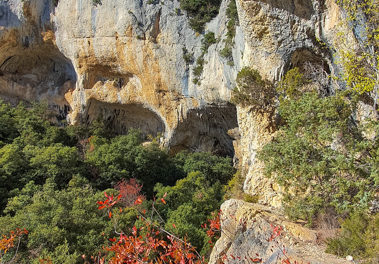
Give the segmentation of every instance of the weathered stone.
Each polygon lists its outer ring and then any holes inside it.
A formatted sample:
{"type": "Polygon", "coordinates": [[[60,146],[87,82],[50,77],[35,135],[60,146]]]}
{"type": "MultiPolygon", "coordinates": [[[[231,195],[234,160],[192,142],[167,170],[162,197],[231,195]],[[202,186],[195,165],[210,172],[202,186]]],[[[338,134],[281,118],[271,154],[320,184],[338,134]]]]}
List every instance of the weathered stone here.
{"type": "Polygon", "coordinates": [[[232,199],[224,202],[221,208],[222,213],[221,218],[221,237],[216,243],[214,248],[210,257],[210,264],[221,263],[254,263],[251,259],[261,259],[263,263],[283,263],[282,261],[288,258],[291,262],[308,263],[314,264],[329,263],[337,264],[342,263],[346,263],[346,261],[329,254],[324,253],[325,249],[316,243],[317,237],[315,231],[306,228],[298,224],[289,222],[280,212],[273,210],[269,207],[257,204],[252,204],[237,200],[232,199]]]}

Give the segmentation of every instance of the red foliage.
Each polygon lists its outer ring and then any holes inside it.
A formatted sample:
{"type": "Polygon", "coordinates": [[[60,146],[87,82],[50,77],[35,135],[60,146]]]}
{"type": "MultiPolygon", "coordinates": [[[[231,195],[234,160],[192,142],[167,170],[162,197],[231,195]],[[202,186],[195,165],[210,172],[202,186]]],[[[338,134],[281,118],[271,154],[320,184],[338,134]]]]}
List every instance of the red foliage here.
{"type": "Polygon", "coordinates": [[[168,235],[167,234],[166,239],[161,238],[161,232],[147,222],[145,226],[146,227],[138,229],[133,226],[132,235],[127,236],[122,233],[116,243],[106,249],[108,251],[114,253],[114,257],[110,260],[110,263],[119,264],[125,263],[132,264],[155,263],[169,263],[194,264],[203,263],[203,260],[199,258],[189,243],[183,242],[172,236],[168,235]]]}
{"type": "Polygon", "coordinates": [[[209,239],[208,243],[212,245],[214,244],[214,240],[215,241],[220,237],[221,233],[221,227],[220,218],[221,212],[220,210],[217,214],[213,214],[213,217],[210,219],[208,219],[208,224],[206,224],[206,223],[202,225],[202,228],[206,230],[207,235],[209,238],[209,239]]]}
{"type": "Polygon", "coordinates": [[[15,247],[15,240],[18,239],[18,243],[16,248],[16,252],[15,254],[16,256],[17,252],[20,240],[21,240],[22,235],[27,235],[28,233],[29,232],[25,229],[16,229],[15,231],[11,231],[9,236],[3,235],[2,234],[2,238],[0,240],[0,263],[4,263],[2,261],[2,257],[11,249],[15,247]]]}
{"type": "Polygon", "coordinates": [[[271,241],[275,239],[275,238],[280,236],[282,231],[283,231],[283,230],[282,226],[275,226],[271,224],[270,225],[272,229],[272,233],[271,236],[268,241],[271,241]]]}
{"type": "MultiPolygon", "coordinates": [[[[126,263],[134,264],[157,263],[199,264],[204,262],[203,258],[197,253],[196,249],[184,240],[177,237],[165,230],[150,219],[145,217],[145,212],[139,212],[139,219],[143,221],[144,225],[141,229],[134,226],[130,236],[122,232],[118,232],[118,238],[109,239],[113,244],[105,249],[113,255],[109,263],[120,264],[126,263]]],[[[98,210],[107,209],[110,219],[112,216],[112,207],[119,202],[126,206],[131,207],[141,204],[145,198],[140,193],[142,186],[138,184],[135,179],[121,182],[115,187],[121,192],[116,199],[112,196],[105,194],[107,199],[104,201],[98,201],[99,206],[98,210]]],[[[157,213],[154,206],[156,201],[166,204],[165,198],[166,194],[158,200],[154,199],[152,206],[152,211],[157,213]]]]}
{"type": "MultiPolygon", "coordinates": [[[[113,256],[108,263],[121,264],[139,264],[162,263],[196,264],[205,263],[203,257],[201,257],[194,247],[184,239],[181,239],[170,233],[144,214],[146,210],[140,212],[137,205],[141,204],[145,198],[140,193],[142,186],[138,184],[134,178],[130,180],[121,182],[115,187],[121,192],[117,198],[105,194],[107,200],[96,202],[100,205],[98,210],[107,209],[110,219],[112,216],[112,208],[116,203],[121,202],[124,206],[136,208],[139,214],[139,218],[144,224],[142,228],[133,227],[130,236],[123,232],[116,232],[119,236],[108,240],[114,243],[105,249],[113,256]]],[[[206,232],[209,239],[209,243],[213,245],[215,240],[219,238],[222,232],[220,220],[220,212],[207,221],[209,222],[202,225],[206,232]]],[[[247,263],[262,263],[262,260],[257,253],[255,258],[251,258],[236,256],[231,254],[222,256],[222,261],[230,260],[247,263]]],[[[283,228],[280,226],[275,226],[271,224],[272,233],[268,241],[273,241],[282,234],[283,228]]],[[[161,202],[166,205],[165,197],[166,193],[161,199],[154,199],[151,211],[161,217],[155,207],[155,202],[161,202]]],[[[286,256],[286,252],[285,248],[279,247],[284,258],[282,264],[291,264],[290,259],[286,256]]],[[[100,263],[104,262],[104,259],[100,259],[100,263]]],[[[176,228],[175,223],[172,227],[176,228]]]]}
{"type": "Polygon", "coordinates": [[[120,202],[126,207],[131,207],[137,204],[141,204],[145,198],[144,196],[140,194],[140,193],[142,189],[142,185],[138,184],[136,180],[137,179],[131,179],[127,181],[124,180],[118,183],[115,188],[120,192],[121,198],[120,202]]]}

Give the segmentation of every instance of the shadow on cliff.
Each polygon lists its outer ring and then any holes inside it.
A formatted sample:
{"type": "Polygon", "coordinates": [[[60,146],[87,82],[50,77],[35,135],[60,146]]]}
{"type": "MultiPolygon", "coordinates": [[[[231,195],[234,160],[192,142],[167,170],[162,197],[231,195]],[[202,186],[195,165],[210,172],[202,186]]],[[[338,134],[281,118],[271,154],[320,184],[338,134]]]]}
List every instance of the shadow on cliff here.
{"type": "Polygon", "coordinates": [[[123,104],[102,102],[94,99],[89,99],[87,110],[82,116],[82,122],[89,124],[96,120],[102,121],[107,128],[112,130],[116,134],[126,134],[130,128],[139,129],[144,137],[148,137],[150,136],[154,137],[165,134],[165,125],[161,117],[153,111],[145,107],[141,104],[132,103],[130,104],[123,104]]]}
{"type": "Polygon", "coordinates": [[[3,27],[15,27],[21,25],[21,22],[17,16],[17,15],[12,12],[9,6],[5,3],[0,3],[0,26],[3,27]]]}
{"type": "Polygon", "coordinates": [[[58,119],[65,119],[70,109],[69,105],[65,98],[65,94],[70,90],[74,90],[77,76],[73,66],[70,60],[63,56],[57,48],[48,47],[23,48],[19,47],[10,50],[8,56],[4,61],[0,61],[0,97],[8,101],[15,103],[22,101],[30,102],[43,100],[48,101],[50,107],[56,110],[58,119]]]}
{"type": "Polygon", "coordinates": [[[183,121],[179,123],[169,143],[171,150],[174,153],[184,150],[199,151],[205,151],[224,156],[234,156],[233,138],[228,133],[229,130],[238,127],[236,106],[230,104],[226,104],[224,105],[211,105],[198,109],[193,109],[189,111],[183,121]]]}

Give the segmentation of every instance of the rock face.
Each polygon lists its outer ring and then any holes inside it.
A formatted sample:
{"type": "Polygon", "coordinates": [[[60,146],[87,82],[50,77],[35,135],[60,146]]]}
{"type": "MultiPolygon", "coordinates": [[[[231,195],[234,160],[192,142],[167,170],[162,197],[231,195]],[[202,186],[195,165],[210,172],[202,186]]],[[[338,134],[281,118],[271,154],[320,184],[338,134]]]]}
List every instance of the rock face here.
{"type": "Polygon", "coordinates": [[[339,259],[332,255],[324,253],[325,249],[317,244],[317,233],[302,226],[288,221],[277,212],[268,207],[257,204],[251,204],[238,200],[231,199],[225,202],[221,207],[222,212],[221,219],[222,223],[221,230],[222,228],[221,238],[217,241],[210,258],[210,264],[221,263],[285,263],[283,260],[289,259],[291,263],[305,263],[318,264],[331,263],[335,264],[344,263],[349,263],[344,260],[339,259]]]}
{"type": "MultiPolygon", "coordinates": [[[[298,66],[302,72],[321,72],[327,74],[339,72],[339,68],[334,62],[333,54],[325,47],[329,45],[335,45],[338,41],[336,33],[342,28],[337,28],[342,18],[342,12],[333,0],[320,1],[316,0],[299,1],[295,0],[283,0],[279,1],[267,0],[258,1],[238,0],[237,4],[241,27],[244,37],[244,46],[243,65],[248,65],[258,70],[262,76],[274,82],[278,80],[290,69],[298,66]]],[[[271,119],[267,116],[257,115],[248,108],[238,107],[238,121],[241,137],[240,144],[237,143],[238,153],[244,153],[239,158],[241,168],[245,176],[244,191],[249,194],[258,197],[259,203],[281,208],[281,191],[279,186],[263,176],[263,164],[256,159],[256,154],[266,143],[270,141],[275,131],[270,128],[271,119]]],[[[338,84],[326,77],[327,94],[338,88],[338,84]]],[[[348,29],[344,28],[344,32],[351,40],[351,46],[355,43],[352,34],[348,29]]]]}
{"type": "Polygon", "coordinates": [[[41,1],[2,1],[0,3],[0,91],[1,97],[13,101],[24,100],[28,101],[39,100],[47,100],[50,104],[55,106],[62,116],[66,116],[69,109],[68,104],[63,95],[69,90],[75,89],[76,75],[75,70],[72,64],[59,50],[55,45],[55,39],[50,17],[52,8],[52,1],[47,0],[41,1]]]}
{"type": "MultiPolygon", "coordinates": [[[[134,127],[138,127],[146,134],[162,134],[165,142],[174,149],[187,148],[220,152],[229,155],[233,153],[232,140],[225,132],[229,129],[237,126],[235,108],[225,102],[230,98],[230,84],[236,75],[236,70],[227,65],[218,54],[219,47],[215,45],[211,46],[205,58],[208,63],[205,65],[200,86],[193,83],[192,65],[188,65],[184,58],[184,49],[193,54],[195,58],[199,57],[202,37],[194,32],[189,26],[186,16],[175,12],[179,7],[179,1],[168,1],[163,4],[149,4],[149,1],[122,1],[104,0],[101,5],[93,6],[92,1],[60,1],[55,11],[54,24],[56,28],[56,42],[61,52],[72,61],[78,77],[75,90],[68,96],[72,112],[69,117],[72,122],[91,120],[105,114],[105,118],[111,118],[118,129],[126,129],[132,125],[129,121],[125,122],[132,114],[134,127]],[[95,101],[100,102],[104,108],[114,109],[106,113],[97,111],[99,107],[93,106],[95,101]],[[148,128],[147,115],[149,120],[154,120],[152,127],[148,128]],[[192,134],[190,138],[186,135],[189,130],[192,134]],[[126,110],[133,106],[136,111],[126,110]],[[213,107],[214,103],[222,107],[213,107]],[[114,115],[114,111],[122,114],[114,115]]],[[[222,36],[225,32],[225,21],[225,14],[221,14],[207,29],[214,32],[217,37],[222,36]]]]}
{"type": "MultiPolygon", "coordinates": [[[[0,0],[0,97],[13,102],[24,101],[45,100],[71,123],[88,122],[101,118],[121,134],[133,127],[141,129],[145,135],[160,136],[163,143],[174,151],[185,149],[211,151],[224,155],[235,155],[245,178],[244,191],[259,198],[258,203],[281,208],[281,189],[262,175],[263,164],[256,160],[256,152],[272,139],[275,132],[270,125],[271,117],[263,115],[258,115],[248,108],[233,106],[229,102],[237,73],[244,65],[257,69],[263,77],[272,81],[278,81],[290,68],[297,67],[305,71],[307,66],[328,73],[339,72],[332,55],[325,46],[338,42],[336,30],[342,14],[334,0],[236,0],[239,18],[233,50],[233,67],[218,53],[223,49],[227,31],[227,21],[226,10],[230,0],[223,0],[217,17],[207,24],[205,32],[211,31],[219,41],[210,46],[204,57],[205,62],[199,85],[194,83],[193,69],[197,65],[185,59],[185,52],[192,54],[195,60],[200,57],[203,35],[195,32],[190,28],[188,19],[180,7],[179,1],[103,0],[101,4],[94,5],[91,0],[0,0]]],[[[231,200],[225,203],[223,209],[239,215],[239,219],[247,219],[247,226],[241,227],[234,218],[224,218],[223,227],[231,229],[231,237],[222,236],[212,255],[212,263],[217,263],[225,252],[243,256],[259,253],[270,258],[270,243],[266,243],[268,226],[272,222],[285,225],[287,234],[291,232],[290,224],[265,207],[247,205],[240,201],[231,200]]],[[[293,241],[303,241],[292,233],[289,240],[279,240],[291,250],[291,256],[306,259],[312,263],[343,263],[336,261],[322,261],[324,254],[312,255],[313,245],[308,252],[299,252],[293,241]]],[[[354,45],[353,33],[345,28],[350,44],[354,45]]],[[[309,242],[316,240],[310,231],[304,231],[309,242]]],[[[339,84],[331,84],[332,90],[339,84]]]]}
{"type": "MultiPolygon", "coordinates": [[[[184,57],[184,49],[193,54],[195,59],[200,56],[203,36],[193,31],[189,26],[188,19],[182,12],[178,12],[180,5],[178,1],[168,1],[164,3],[150,3],[146,1],[125,0],[121,1],[103,0],[102,4],[94,5],[91,1],[69,0],[60,0],[55,8],[51,0],[39,1],[35,0],[23,1],[0,1],[1,11],[1,55],[0,59],[1,67],[0,91],[3,98],[20,99],[29,101],[47,99],[50,104],[65,111],[70,122],[87,122],[102,117],[119,132],[125,132],[132,127],[140,128],[145,135],[162,135],[162,140],[174,149],[191,148],[189,149],[212,151],[227,155],[234,155],[232,139],[226,132],[238,125],[235,107],[227,103],[240,61],[241,44],[236,45],[234,67],[229,66],[226,60],[218,54],[223,45],[222,41],[210,47],[204,58],[205,62],[200,85],[192,83],[194,63],[188,64],[184,57]],[[179,132],[191,128],[191,138],[179,132]]],[[[219,16],[206,26],[206,31],[213,31],[217,38],[224,38],[226,33],[226,17],[225,12],[228,1],[224,1],[219,16]]],[[[242,39],[239,32],[237,39],[242,39]]]]}

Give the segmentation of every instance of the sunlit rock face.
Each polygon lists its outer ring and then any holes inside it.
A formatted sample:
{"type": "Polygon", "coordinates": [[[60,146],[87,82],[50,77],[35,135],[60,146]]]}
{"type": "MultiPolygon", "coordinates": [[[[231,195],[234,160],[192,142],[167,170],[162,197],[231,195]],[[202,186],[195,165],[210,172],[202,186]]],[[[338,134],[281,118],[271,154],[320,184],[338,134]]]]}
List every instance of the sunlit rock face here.
{"type": "MultiPolygon", "coordinates": [[[[224,46],[222,40],[211,46],[204,58],[206,62],[204,68],[200,84],[194,84],[192,70],[196,63],[187,63],[184,58],[184,49],[193,54],[195,61],[201,54],[202,35],[193,31],[189,26],[187,16],[182,12],[178,12],[180,5],[178,1],[169,1],[163,4],[150,4],[146,1],[125,0],[121,1],[105,0],[99,5],[93,5],[92,1],[62,0],[55,7],[50,0],[13,1],[0,1],[1,49],[0,93],[3,98],[14,101],[22,100],[29,101],[46,99],[51,106],[61,109],[71,123],[90,122],[95,119],[102,118],[118,133],[126,133],[129,128],[139,128],[145,135],[160,136],[166,145],[172,144],[174,149],[179,150],[184,148],[215,152],[233,156],[232,138],[228,136],[227,130],[238,125],[235,107],[227,103],[240,63],[240,56],[243,43],[239,42],[234,49],[234,67],[230,66],[218,53],[224,46]],[[193,133],[189,139],[187,128],[191,128],[193,133]]],[[[207,25],[206,31],[212,31],[218,39],[225,38],[226,30],[226,17],[225,12],[228,1],[224,1],[219,16],[207,25]]],[[[241,32],[238,28],[237,39],[243,40],[241,32]]]]}
{"type": "Polygon", "coordinates": [[[209,263],[214,264],[251,263],[258,262],[276,264],[285,263],[283,260],[289,259],[291,263],[307,263],[316,264],[327,263],[340,264],[347,263],[346,260],[324,253],[325,249],[317,243],[318,239],[318,233],[299,224],[288,221],[283,215],[269,207],[263,205],[247,203],[243,201],[231,199],[223,203],[221,207],[221,227],[223,231],[220,238],[216,243],[212,252],[209,263]]]}

